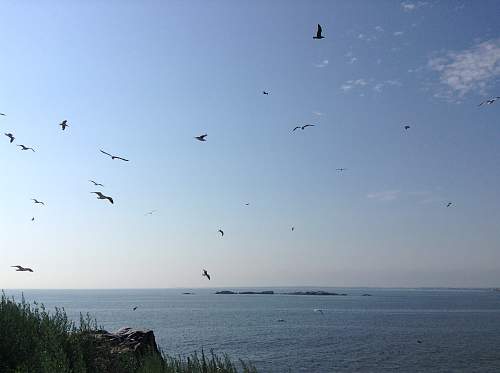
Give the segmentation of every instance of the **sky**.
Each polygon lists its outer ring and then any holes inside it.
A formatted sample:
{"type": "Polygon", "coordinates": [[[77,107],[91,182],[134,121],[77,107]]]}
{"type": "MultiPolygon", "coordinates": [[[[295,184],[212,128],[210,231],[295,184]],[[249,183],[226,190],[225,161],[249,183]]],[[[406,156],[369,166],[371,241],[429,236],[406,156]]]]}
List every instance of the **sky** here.
{"type": "Polygon", "coordinates": [[[263,286],[490,287],[500,286],[500,102],[477,107],[485,99],[500,95],[500,3],[496,1],[292,1],[3,1],[0,5],[0,113],[0,130],[16,135],[14,145],[3,134],[0,143],[1,185],[0,288],[134,288],[263,286]],[[103,156],[99,149],[131,159],[126,163],[103,156]],[[114,198],[114,206],[90,193],[98,190],[114,198]],[[32,267],[35,273],[16,273],[11,264],[32,267]],[[317,24],[322,24],[325,39],[313,40],[317,24]],[[31,145],[37,152],[22,151],[15,144],[31,145]],[[308,123],[316,126],[292,132],[293,127],[308,123]],[[213,276],[211,282],[201,276],[203,267],[213,276]],[[65,118],[70,126],[63,132],[58,125],[65,118]],[[34,205],[30,198],[42,199],[47,206],[34,205]],[[105,187],[96,189],[88,179],[102,183],[105,187]],[[193,138],[207,132],[206,143],[193,138]]]}

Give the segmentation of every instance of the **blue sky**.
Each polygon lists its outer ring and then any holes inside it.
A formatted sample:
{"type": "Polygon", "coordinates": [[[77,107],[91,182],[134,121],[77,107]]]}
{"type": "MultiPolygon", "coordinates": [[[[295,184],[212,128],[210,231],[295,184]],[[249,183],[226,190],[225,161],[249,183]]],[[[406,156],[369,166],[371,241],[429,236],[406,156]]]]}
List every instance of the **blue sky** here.
{"type": "Polygon", "coordinates": [[[2,261],[0,280],[3,288],[71,288],[326,285],[337,286],[497,286],[500,282],[500,192],[499,103],[477,107],[485,98],[500,95],[500,31],[498,2],[368,1],[247,1],[153,1],[23,2],[5,1],[0,11],[0,98],[0,130],[16,135],[16,143],[35,147],[36,153],[21,151],[5,138],[0,143],[3,176],[0,214],[2,261]],[[89,178],[104,183],[103,193],[115,198],[115,205],[95,199],[89,178]],[[99,148],[129,158],[130,162],[113,161],[99,153],[99,148]],[[34,267],[35,274],[16,273],[8,266],[18,264],[34,267]],[[325,40],[313,40],[317,22],[323,26],[325,40]],[[293,126],[310,122],[317,126],[290,133],[293,126]],[[207,143],[198,142],[192,137],[208,132],[207,143]],[[210,282],[200,276],[204,267],[214,276],[210,282]],[[65,119],[71,126],[63,133],[57,124],[65,119]],[[46,201],[46,207],[32,205],[31,197],[46,201]],[[226,233],[222,240],[216,231],[221,227],[226,233]],[[156,215],[143,215],[156,208],[156,215]]]}

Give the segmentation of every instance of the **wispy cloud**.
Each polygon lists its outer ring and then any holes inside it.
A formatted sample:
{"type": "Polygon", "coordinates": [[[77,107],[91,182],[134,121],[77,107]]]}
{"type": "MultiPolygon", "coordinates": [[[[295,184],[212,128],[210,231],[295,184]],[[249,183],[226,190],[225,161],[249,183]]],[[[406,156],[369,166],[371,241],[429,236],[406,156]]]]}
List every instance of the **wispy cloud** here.
{"type": "Polygon", "coordinates": [[[320,63],[315,65],[315,67],[321,68],[325,67],[329,64],[329,60],[326,59],[320,62],[320,63]]]}
{"type": "Polygon", "coordinates": [[[378,38],[374,35],[370,35],[362,33],[361,33],[359,34],[358,35],[358,39],[363,40],[367,42],[371,42],[377,39],[378,38]]]}
{"type": "Polygon", "coordinates": [[[406,12],[411,12],[416,10],[429,4],[428,2],[422,1],[419,1],[415,2],[402,2],[401,5],[402,9],[406,12]]]}
{"type": "Polygon", "coordinates": [[[316,111],[311,112],[315,115],[319,116],[323,116],[324,114],[324,113],[317,111],[316,111]]]}
{"type": "Polygon", "coordinates": [[[395,200],[400,196],[401,192],[400,190],[384,190],[386,191],[375,192],[367,194],[367,198],[379,201],[391,201],[395,200]]]}
{"type": "Polygon", "coordinates": [[[380,26],[376,26],[375,29],[377,32],[382,32],[385,30],[380,26]]]}
{"type": "Polygon", "coordinates": [[[436,57],[430,58],[427,65],[432,71],[437,72],[440,85],[435,96],[451,100],[459,100],[469,93],[474,93],[485,94],[488,87],[500,78],[500,38],[481,42],[468,49],[460,51],[448,51],[436,57]]]}
{"type": "Polygon", "coordinates": [[[345,54],[345,56],[348,60],[348,63],[351,64],[355,63],[358,59],[358,58],[354,56],[352,52],[349,52],[345,54]]]}
{"type": "Polygon", "coordinates": [[[401,82],[397,80],[392,80],[376,81],[373,79],[358,79],[354,80],[349,80],[342,84],[340,88],[345,92],[349,91],[355,88],[362,88],[371,87],[374,91],[378,92],[382,92],[383,88],[387,86],[402,86],[401,82]]]}
{"type": "Polygon", "coordinates": [[[392,34],[395,36],[401,36],[405,33],[402,31],[397,31],[392,34]]]}

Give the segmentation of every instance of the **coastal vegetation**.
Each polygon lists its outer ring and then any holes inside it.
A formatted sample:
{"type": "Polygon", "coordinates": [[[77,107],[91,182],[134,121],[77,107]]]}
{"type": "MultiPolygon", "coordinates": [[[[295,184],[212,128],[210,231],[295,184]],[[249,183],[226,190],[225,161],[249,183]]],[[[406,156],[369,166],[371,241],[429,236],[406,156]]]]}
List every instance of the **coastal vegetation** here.
{"type": "Polygon", "coordinates": [[[57,308],[52,312],[47,311],[45,307],[36,303],[27,303],[23,297],[20,301],[8,298],[3,292],[0,299],[0,372],[5,373],[101,373],[105,372],[124,373],[253,373],[258,371],[249,363],[241,360],[235,363],[226,355],[218,355],[213,352],[209,354],[195,352],[188,357],[172,356],[158,351],[154,339],[138,347],[130,348],[126,343],[116,344],[117,336],[102,330],[89,315],[81,316],[78,325],[68,318],[64,309],[57,308]]]}

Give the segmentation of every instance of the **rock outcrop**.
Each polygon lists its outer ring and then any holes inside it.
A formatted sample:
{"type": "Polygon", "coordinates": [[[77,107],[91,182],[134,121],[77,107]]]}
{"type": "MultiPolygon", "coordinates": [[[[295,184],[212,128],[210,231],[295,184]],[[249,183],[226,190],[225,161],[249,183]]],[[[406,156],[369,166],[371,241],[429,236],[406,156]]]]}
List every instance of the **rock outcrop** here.
{"type": "Polygon", "coordinates": [[[142,330],[125,327],[120,329],[115,332],[108,332],[104,330],[96,332],[94,336],[95,336],[97,342],[109,346],[110,350],[112,354],[131,353],[135,355],[155,354],[160,355],[160,352],[156,343],[155,337],[152,330],[142,330]]]}

